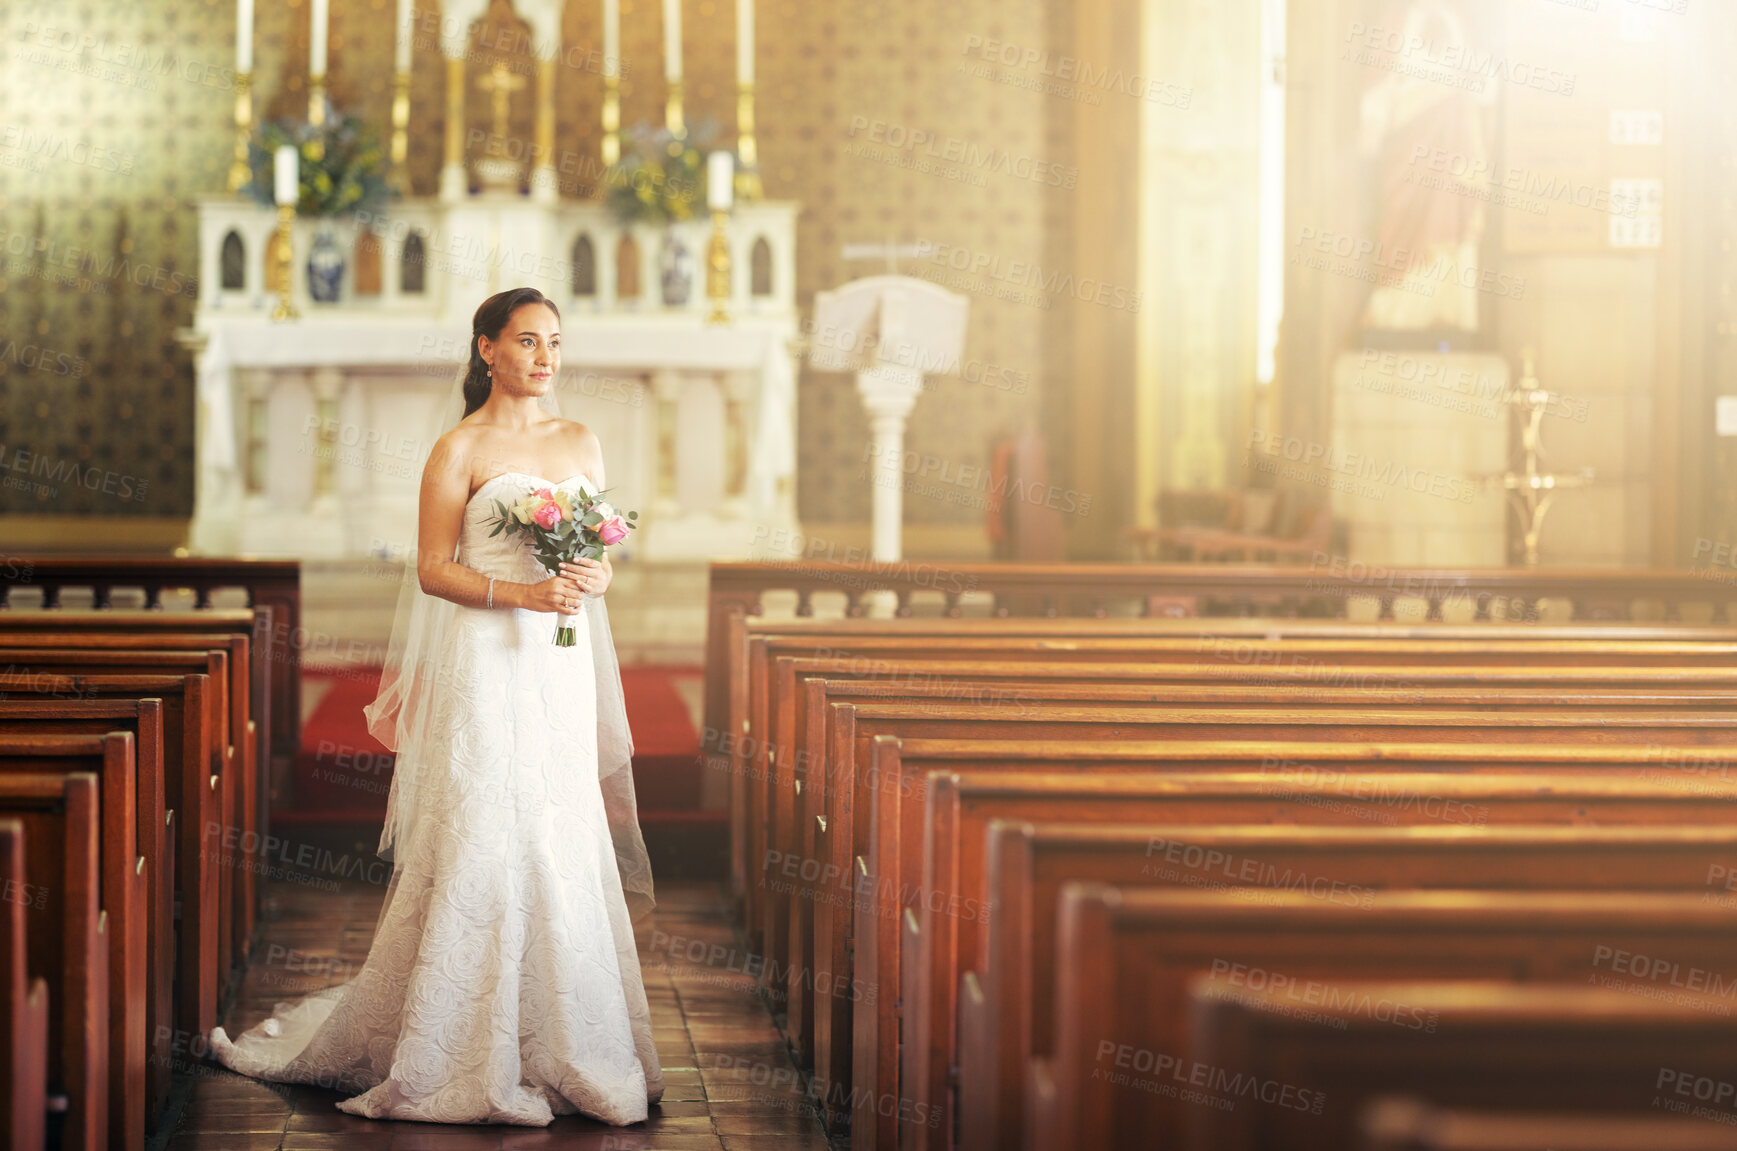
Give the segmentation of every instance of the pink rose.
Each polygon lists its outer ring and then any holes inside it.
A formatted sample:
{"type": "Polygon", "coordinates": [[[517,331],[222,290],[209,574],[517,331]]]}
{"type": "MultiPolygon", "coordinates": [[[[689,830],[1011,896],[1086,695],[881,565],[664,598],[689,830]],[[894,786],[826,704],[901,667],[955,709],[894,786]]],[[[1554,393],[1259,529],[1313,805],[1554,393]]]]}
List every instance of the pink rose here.
{"type": "Polygon", "coordinates": [[[551,500],[539,506],[533,514],[534,521],[545,530],[553,529],[562,519],[562,512],[560,506],[551,500]]]}
{"type": "Polygon", "coordinates": [[[629,526],[621,515],[613,515],[603,520],[595,530],[600,542],[607,546],[611,546],[626,538],[629,533],[629,526]]]}
{"type": "Polygon", "coordinates": [[[551,501],[554,497],[553,489],[546,487],[545,488],[536,490],[533,494],[542,499],[551,501]]]}

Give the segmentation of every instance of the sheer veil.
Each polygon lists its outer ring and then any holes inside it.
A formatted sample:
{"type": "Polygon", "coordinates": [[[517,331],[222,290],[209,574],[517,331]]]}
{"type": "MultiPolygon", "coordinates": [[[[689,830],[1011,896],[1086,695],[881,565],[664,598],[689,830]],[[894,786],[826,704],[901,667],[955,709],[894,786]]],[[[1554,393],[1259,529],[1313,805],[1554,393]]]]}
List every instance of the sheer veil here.
{"type": "MultiPolygon", "coordinates": [[[[403,574],[392,630],[376,699],[364,709],[370,734],[394,752],[417,744],[410,736],[427,720],[451,670],[440,663],[459,613],[468,609],[422,591],[417,573],[417,516],[411,518],[403,574]]],[[[633,747],[626,714],[620,670],[603,595],[586,599],[590,646],[595,669],[599,778],[624,894],[636,922],[654,907],[651,866],[638,821],[631,766],[633,747]]],[[[396,761],[378,853],[397,867],[396,850],[419,824],[419,777],[424,766],[406,754],[396,761]]],[[[435,442],[464,416],[463,369],[461,365],[450,391],[417,444],[420,475],[435,442]]],[[[553,388],[538,401],[550,414],[561,415],[553,388]]]]}

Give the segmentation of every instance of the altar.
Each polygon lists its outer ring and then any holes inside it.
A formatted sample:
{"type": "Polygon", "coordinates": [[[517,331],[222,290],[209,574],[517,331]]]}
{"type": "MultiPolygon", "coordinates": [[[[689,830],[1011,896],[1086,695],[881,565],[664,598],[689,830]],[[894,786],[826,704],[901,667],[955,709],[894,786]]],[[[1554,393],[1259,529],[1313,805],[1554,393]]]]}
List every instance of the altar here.
{"type": "MultiPolygon", "coordinates": [[[[461,135],[448,130],[437,196],[399,196],[380,209],[321,215],[297,214],[297,177],[278,172],[277,211],[243,195],[209,196],[199,203],[199,293],[193,323],[181,336],[194,353],[197,385],[197,466],[191,552],[328,560],[399,559],[416,507],[425,429],[468,357],[470,315],[488,295],[514,286],[534,286],[557,303],[563,321],[562,367],[553,389],[562,415],[589,425],[602,440],[612,501],[642,513],[626,556],[656,563],[748,557],[767,532],[795,532],[795,387],[801,343],[796,298],[795,203],[759,199],[751,129],[752,5],[745,4],[745,74],[735,147],[710,155],[708,194],[689,219],[626,220],[602,200],[566,198],[546,159],[555,154],[548,68],[559,51],[557,4],[521,3],[524,16],[538,32],[538,149],[525,165],[486,147],[474,156],[461,135]]],[[[449,77],[449,112],[460,124],[467,87],[491,89],[500,126],[515,87],[500,64],[471,86],[465,36],[441,39],[449,77]]],[[[605,71],[604,183],[625,178],[615,76],[605,71]]],[[[677,24],[666,129],[672,156],[684,141],[677,24]]],[[[234,191],[247,180],[248,86],[241,84],[234,191]]],[[[322,49],[310,80],[309,124],[328,118],[322,49]]],[[[399,188],[409,136],[404,105],[394,108],[392,155],[399,188]]],[[[401,4],[399,89],[404,91],[410,45],[401,4]]],[[[323,0],[314,0],[315,41],[323,44],[323,0]]]]}

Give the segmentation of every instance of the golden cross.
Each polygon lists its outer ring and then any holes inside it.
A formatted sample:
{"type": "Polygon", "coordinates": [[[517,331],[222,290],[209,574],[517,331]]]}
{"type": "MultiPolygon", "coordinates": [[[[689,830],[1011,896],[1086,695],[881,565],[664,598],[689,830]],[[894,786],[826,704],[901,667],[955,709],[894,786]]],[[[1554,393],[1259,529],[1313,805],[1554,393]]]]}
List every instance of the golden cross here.
{"type": "Polygon", "coordinates": [[[482,91],[492,93],[494,133],[497,137],[505,137],[508,132],[508,110],[511,94],[524,88],[527,83],[525,77],[515,74],[503,61],[496,61],[489,74],[478,79],[477,86],[482,91]]]}

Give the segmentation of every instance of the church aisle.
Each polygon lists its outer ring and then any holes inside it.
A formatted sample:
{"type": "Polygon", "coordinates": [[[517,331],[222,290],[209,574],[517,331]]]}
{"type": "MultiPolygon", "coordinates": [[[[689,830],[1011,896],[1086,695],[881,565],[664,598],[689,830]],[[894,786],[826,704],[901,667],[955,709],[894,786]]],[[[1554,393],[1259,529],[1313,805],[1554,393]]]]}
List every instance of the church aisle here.
{"type": "MultiPolygon", "coordinates": [[[[172,1134],[151,1141],[164,1151],[481,1151],[557,1148],[570,1151],[827,1151],[827,1142],[796,1084],[784,1045],[744,966],[718,885],[673,882],[661,885],[652,928],[641,937],[641,961],[666,1083],[665,1097],[646,1124],[616,1129],[575,1116],[558,1117],[549,1128],[475,1127],[361,1120],[335,1110],[340,1093],[256,1082],[212,1064],[195,1064],[191,1093],[172,1134]],[[710,965],[685,961],[688,955],[726,956],[710,965]]],[[[317,885],[276,879],[267,887],[265,923],[245,984],[223,1023],[234,1034],[266,1017],[274,1003],[352,978],[367,952],[386,887],[352,881],[317,885]]]]}

